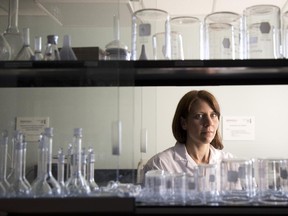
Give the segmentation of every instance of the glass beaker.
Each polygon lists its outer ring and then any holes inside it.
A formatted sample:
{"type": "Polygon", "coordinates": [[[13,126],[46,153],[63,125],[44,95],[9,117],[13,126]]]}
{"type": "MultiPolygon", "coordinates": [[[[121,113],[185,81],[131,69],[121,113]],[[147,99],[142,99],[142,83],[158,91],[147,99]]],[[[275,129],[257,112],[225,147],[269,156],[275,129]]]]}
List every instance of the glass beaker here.
{"type": "Polygon", "coordinates": [[[224,12],[215,12],[207,15],[204,20],[204,36],[205,40],[204,45],[205,55],[204,53],[205,59],[237,59],[241,58],[240,51],[240,47],[241,45],[240,41],[241,37],[240,36],[241,32],[240,27],[241,16],[238,13],[222,11],[224,12]]]}
{"type": "Polygon", "coordinates": [[[265,159],[258,159],[258,175],[259,181],[258,198],[259,202],[264,204],[279,205],[288,205],[288,159],[274,158],[267,158],[265,159]]]}
{"type": "Polygon", "coordinates": [[[199,164],[198,167],[198,180],[200,196],[201,196],[205,204],[212,205],[218,205],[220,201],[219,196],[220,198],[220,169],[218,165],[219,164],[199,164]]]}
{"type": "Polygon", "coordinates": [[[221,174],[221,187],[220,192],[221,202],[226,204],[239,205],[251,203],[254,200],[255,196],[253,185],[254,186],[253,164],[252,160],[247,159],[235,158],[231,158],[229,159],[223,159],[220,164],[221,174]]]}
{"type": "Polygon", "coordinates": [[[185,60],[190,59],[203,59],[203,28],[202,22],[199,18],[190,16],[179,16],[171,18],[170,22],[171,28],[171,32],[177,32],[181,35],[182,39],[183,49],[183,57],[185,60]]]}
{"type": "Polygon", "coordinates": [[[167,11],[158,9],[146,8],[148,9],[142,9],[134,12],[132,16],[132,41],[131,60],[154,60],[153,55],[153,51],[152,38],[156,33],[161,32],[165,32],[164,47],[165,45],[165,54],[163,55],[163,59],[171,59],[170,52],[170,17],[167,11]],[[141,54],[142,51],[142,56],[141,54]]]}
{"type": "Polygon", "coordinates": [[[287,11],[282,14],[282,49],[283,57],[287,59],[288,57],[288,11],[287,11]]]}
{"type": "Polygon", "coordinates": [[[280,17],[280,7],[273,5],[255,5],[245,9],[243,13],[245,31],[246,33],[245,37],[245,41],[246,59],[276,59],[281,57],[280,52],[280,40],[281,36],[280,17]]]}
{"type": "MultiPolygon", "coordinates": [[[[158,33],[157,33],[152,36],[153,54],[153,58],[154,60],[158,60],[165,59],[166,52],[165,37],[165,32],[160,32],[158,33]]],[[[169,55],[171,60],[184,60],[183,46],[182,39],[182,35],[177,32],[173,32],[175,31],[171,32],[171,42],[170,53],[169,55]]]]}
{"type": "Polygon", "coordinates": [[[34,55],[32,60],[36,61],[40,61],[44,59],[44,57],[42,53],[42,37],[40,36],[35,36],[34,39],[34,55]]]}

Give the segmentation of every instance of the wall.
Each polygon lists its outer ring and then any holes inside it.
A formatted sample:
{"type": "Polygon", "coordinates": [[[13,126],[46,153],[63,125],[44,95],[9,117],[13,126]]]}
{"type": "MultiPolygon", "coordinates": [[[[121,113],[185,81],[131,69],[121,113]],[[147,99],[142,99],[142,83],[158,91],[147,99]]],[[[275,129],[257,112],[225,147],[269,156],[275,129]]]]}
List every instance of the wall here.
{"type": "Polygon", "coordinates": [[[157,91],[157,151],[161,151],[175,143],[171,130],[171,124],[176,105],[182,96],[188,91],[192,89],[206,89],[212,92],[218,99],[222,112],[222,116],[255,116],[255,140],[243,141],[232,141],[224,140],[224,150],[229,151],[236,156],[249,158],[272,157],[288,157],[287,144],[287,137],[286,139],[287,129],[286,122],[288,118],[287,110],[288,106],[287,100],[288,86],[237,86],[195,87],[159,87],[157,91]]]}

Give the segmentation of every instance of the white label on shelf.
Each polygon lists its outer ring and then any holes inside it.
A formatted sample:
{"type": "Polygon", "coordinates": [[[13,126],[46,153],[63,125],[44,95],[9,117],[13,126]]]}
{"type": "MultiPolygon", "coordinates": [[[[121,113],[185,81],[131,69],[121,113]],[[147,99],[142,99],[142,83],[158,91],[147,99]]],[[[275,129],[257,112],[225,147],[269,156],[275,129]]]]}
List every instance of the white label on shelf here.
{"type": "Polygon", "coordinates": [[[255,140],[255,117],[253,116],[223,116],[222,118],[222,122],[223,126],[222,129],[223,139],[226,140],[255,140]]]}
{"type": "Polygon", "coordinates": [[[40,134],[44,131],[44,128],[49,127],[49,117],[16,117],[16,130],[20,130],[24,135],[25,137],[25,141],[30,142],[37,142],[39,139],[40,134]]]}

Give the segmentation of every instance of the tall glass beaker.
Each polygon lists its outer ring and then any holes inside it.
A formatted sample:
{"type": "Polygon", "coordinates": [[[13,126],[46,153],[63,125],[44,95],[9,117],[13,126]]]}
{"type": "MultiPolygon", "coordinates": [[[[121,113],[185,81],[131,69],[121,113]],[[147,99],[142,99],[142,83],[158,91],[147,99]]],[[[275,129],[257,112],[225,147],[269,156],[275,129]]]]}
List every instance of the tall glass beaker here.
{"type": "Polygon", "coordinates": [[[170,17],[167,11],[162,10],[158,9],[152,9],[148,8],[146,9],[142,9],[134,12],[132,16],[132,41],[131,60],[155,60],[153,56],[153,52],[152,37],[157,33],[161,32],[165,32],[165,37],[164,41],[165,47],[165,52],[162,59],[171,59],[170,40],[170,17]],[[142,56],[141,54],[142,51],[142,56]]]}

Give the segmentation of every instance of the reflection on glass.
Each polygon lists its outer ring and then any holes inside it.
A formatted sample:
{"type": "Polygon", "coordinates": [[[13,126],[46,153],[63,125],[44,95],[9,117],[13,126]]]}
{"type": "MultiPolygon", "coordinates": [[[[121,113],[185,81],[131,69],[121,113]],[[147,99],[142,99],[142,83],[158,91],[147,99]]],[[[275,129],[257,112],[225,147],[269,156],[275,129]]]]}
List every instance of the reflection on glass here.
{"type": "Polygon", "coordinates": [[[10,60],[11,58],[11,48],[7,41],[3,35],[4,34],[0,34],[0,60],[10,60]]]}

